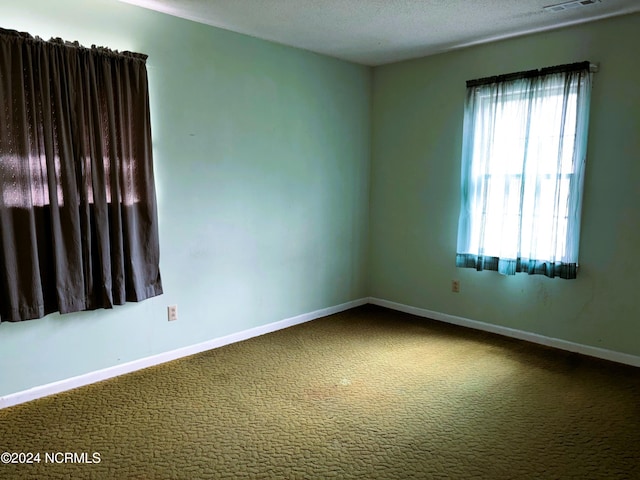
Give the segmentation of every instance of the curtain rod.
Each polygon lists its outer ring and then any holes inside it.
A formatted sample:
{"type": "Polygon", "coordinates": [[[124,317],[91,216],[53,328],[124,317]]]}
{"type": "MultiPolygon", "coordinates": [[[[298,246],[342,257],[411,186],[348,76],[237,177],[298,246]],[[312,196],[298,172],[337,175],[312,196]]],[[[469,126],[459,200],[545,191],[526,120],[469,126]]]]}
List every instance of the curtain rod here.
{"type": "Polygon", "coordinates": [[[115,57],[125,57],[139,60],[146,61],[148,57],[146,54],[128,51],[123,51],[113,50],[107,47],[93,45],[89,48],[82,45],[77,41],[69,41],[59,38],[52,38],[48,40],[44,40],[38,36],[34,36],[29,33],[15,30],[5,29],[0,26],[0,36],[5,36],[14,37],[33,42],[40,42],[46,44],[97,52],[105,55],[109,55],[115,57]]]}
{"type": "Polygon", "coordinates": [[[575,71],[588,69],[590,73],[599,71],[599,64],[584,61],[568,64],[560,65],[525,71],[517,72],[506,74],[470,80],[466,82],[467,87],[471,87],[526,78],[533,78],[539,76],[551,74],[555,73],[575,71]]]}

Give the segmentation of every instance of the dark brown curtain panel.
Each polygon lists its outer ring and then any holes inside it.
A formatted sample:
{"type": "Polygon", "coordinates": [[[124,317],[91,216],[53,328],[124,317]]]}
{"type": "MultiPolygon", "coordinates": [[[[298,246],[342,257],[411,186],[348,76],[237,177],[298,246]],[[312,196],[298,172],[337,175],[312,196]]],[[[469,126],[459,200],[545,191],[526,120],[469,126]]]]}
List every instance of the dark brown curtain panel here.
{"type": "Polygon", "coordinates": [[[130,301],[140,301],[162,293],[159,265],[159,252],[146,67],[146,56],[127,52],[120,53],[102,48],[86,48],[58,40],[44,41],[26,34],[0,29],[0,321],[17,321],[42,317],[56,311],[64,313],[110,307],[130,301]]]}

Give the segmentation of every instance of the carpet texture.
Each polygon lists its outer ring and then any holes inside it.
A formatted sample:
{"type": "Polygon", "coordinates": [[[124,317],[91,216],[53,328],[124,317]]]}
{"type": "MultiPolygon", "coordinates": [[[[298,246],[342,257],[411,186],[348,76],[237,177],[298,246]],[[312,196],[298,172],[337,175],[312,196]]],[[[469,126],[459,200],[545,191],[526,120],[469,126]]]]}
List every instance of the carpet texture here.
{"type": "Polygon", "coordinates": [[[365,306],[274,333],[0,411],[0,452],[41,452],[41,462],[29,465],[0,465],[0,478],[7,479],[111,479],[625,479],[640,478],[640,377],[637,369],[419,318],[373,306],[365,306]],[[44,459],[45,452],[76,452],[75,461],[96,460],[93,454],[98,452],[100,463],[55,463],[61,456],[44,459]]]}

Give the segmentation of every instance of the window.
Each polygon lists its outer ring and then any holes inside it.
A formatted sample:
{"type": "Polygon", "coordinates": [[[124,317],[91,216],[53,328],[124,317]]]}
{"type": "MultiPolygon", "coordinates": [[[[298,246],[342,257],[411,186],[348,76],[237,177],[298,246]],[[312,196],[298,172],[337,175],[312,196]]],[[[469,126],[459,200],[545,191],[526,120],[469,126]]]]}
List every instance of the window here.
{"type": "Polygon", "coordinates": [[[140,301],[162,293],[159,265],[159,251],[145,55],[128,52],[116,52],[100,47],[86,48],[57,39],[47,42],[23,33],[0,29],[0,321],[17,321],[38,318],[56,311],[63,313],[112,307],[130,301],[140,301]]]}
{"type": "Polygon", "coordinates": [[[589,62],[574,64],[467,82],[462,162],[462,199],[459,223],[456,265],[460,267],[495,270],[503,274],[522,272],[546,275],[550,277],[575,278],[577,270],[581,207],[586,148],[591,77],[589,62]]]}

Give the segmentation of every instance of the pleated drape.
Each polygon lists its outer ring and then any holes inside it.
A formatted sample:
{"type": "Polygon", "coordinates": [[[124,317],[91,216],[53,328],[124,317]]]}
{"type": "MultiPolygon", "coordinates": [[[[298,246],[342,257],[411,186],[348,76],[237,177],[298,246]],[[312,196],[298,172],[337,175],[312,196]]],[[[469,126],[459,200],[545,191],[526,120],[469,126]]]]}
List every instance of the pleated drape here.
{"type": "Polygon", "coordinates": [[[159,250],[146,64],[146,56],[127,52],[119,53],[103,48],[87,48],[57,40],[46,41],[13,31],[0,31],[0,320],[17,321],[41,317],[55,311],[64,313],[110,307],[130,301],[140,301],[163,293],[159,265],[159,250]]]}

